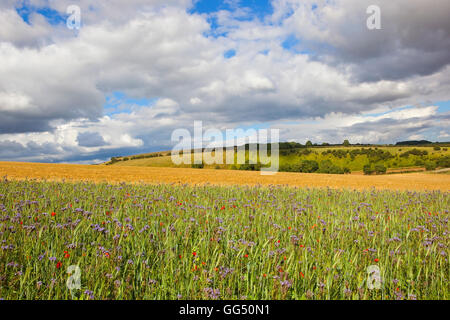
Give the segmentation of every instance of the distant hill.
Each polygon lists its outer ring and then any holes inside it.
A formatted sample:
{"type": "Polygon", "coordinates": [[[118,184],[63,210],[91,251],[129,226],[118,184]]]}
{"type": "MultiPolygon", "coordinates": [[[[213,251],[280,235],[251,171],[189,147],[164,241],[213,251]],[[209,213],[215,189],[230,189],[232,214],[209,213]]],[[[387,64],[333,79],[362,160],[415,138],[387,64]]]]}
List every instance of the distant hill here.
{"type": "MultiPolygon", "coordinates": [[[[445,168],[450,167],[450,143],[432,143],[425,140],[421,141],[410,141],[398,142],[396,146],[390,145],[355,145],[320,145],[309,143],[309,146],[293,142],[280,142],[279,147],[279,170],[290,172],[344,173],[357,171],[362,172],[365,167],[367,172],[378,167],[378,172],[383,173],[385,169],[394,170],[408,170],[445,168]]],[[[234,146],[235,162],[230,164],[225,163],[225,153],[223,164],[181,164],[177,165],[172,162],[171,151],[163,151],[144,154],[114,157],[103,165],[151,167],[186,167],[216,169],[259,170],[261,163],[253,164],[248,163],[242,164],[237,164],[236,152],[238,147],[234,146]]],[[[210,151],[205,149],[191,149],[183,152],[191,155],[192,162],[194,153],[210,151]]],[[[251,147],[246,143],[245,158],[248,162],[251,147]]],[[[269,144],[268,153],[272,152],[269,144]]],[[[258,150],[263,145],[256,145],[258,150]]]]}
{"type": "Polygon", "coordinates": [[[417,145],[432,144],[433,142],[426,140],[411,140],[407,141],[401,141],[396,143],[396,145],[400,146],[401,145],[406,145],[408,146],[417,145]]]}

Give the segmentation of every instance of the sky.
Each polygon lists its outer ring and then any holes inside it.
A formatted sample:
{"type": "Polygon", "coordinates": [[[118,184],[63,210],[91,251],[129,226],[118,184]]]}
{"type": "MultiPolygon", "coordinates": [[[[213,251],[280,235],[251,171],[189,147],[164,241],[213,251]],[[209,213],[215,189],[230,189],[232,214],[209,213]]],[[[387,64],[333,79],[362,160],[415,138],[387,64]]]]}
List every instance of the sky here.
{"type": "Polygon", "coordinates": [[[450,1],[446,0],[221,0],[116,0],[104,1],[82,0],[1,0],[0,5],[0,161],[26,161],[80,163],[99,163],[111,157],[172,149],[171,133],[180,127],[193,131],[194,121],[202,121],[204,129],[279,128],[281,141],[341,143],[346,138],[352,143],[393,143],[404,140],[450,141],[450,1]],[[381,29],[370,30],[365,23],[370,15],[366,11],[369,4],[380,7],[381,29]],[[69,5],[80,6],[80,29],[69,29],[66,24],[69,5]]]}

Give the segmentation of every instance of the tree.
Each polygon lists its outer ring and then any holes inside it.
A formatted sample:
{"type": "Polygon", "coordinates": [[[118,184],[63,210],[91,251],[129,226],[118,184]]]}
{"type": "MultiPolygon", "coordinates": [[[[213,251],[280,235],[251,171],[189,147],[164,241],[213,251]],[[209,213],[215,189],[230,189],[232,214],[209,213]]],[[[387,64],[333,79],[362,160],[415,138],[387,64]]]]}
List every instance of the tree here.
{"type": "Polygon", "coordinates": [[[305,147],[309,147],[313,146],[312,142],[308,140],[305,145],[307,146],[305,147]]]}
{"type": "Polygon", "coordinates": [[[191,164],[191,168],[203,169],[204,168],[204,164],[203,162],[201,163],[195,163],[191,164]]]}
{"type": "Polygon", "coordinates": [[[346,139],[345,141],[344,139],[343,146],[347,146],[345,147],[350,146],[350,144],[349,140],[346,139]]]}
{"type": "Polygon", "coordinates": [[[381,164],[377,164],[374,169],[376,174],[385,174],[387,170],[385,166],[381,164]]]}
{"type": "Polygon", "coordinates": [[[425,167],[427,171],[431,171],[436,169],[437,165],[434,161],[426,161],[425,163],[425,167]]]}
{"type": "Polygon", "coordinates": [[[320,163],[318,172],[320,173],[339,174],[344,174],[344,170],[338,166],[334,165],[330,160],[322,160],[320,163]]]}
{"type": "Polygon", "coordinates": [[[448,168],[450,167],[450,157],[448,154],[447,156],[439,158],[437,161],[437,166],[441,167],[448,168]]]}
{"type": "Polygon", "coordinates": [[[300,172],[308,173],[312,173],[317,171],[319,168],[319,164],[316,162],[318,161],[310,160],[303,160],[300,164],[300,172]]]}
{"type": "Polygon", "coordinates": [[[363,171],[365,175],[369,175],[373,173],[374,171],[374,170],[371,164],[366,164],[365,166],[364,164],[363,171]]]}

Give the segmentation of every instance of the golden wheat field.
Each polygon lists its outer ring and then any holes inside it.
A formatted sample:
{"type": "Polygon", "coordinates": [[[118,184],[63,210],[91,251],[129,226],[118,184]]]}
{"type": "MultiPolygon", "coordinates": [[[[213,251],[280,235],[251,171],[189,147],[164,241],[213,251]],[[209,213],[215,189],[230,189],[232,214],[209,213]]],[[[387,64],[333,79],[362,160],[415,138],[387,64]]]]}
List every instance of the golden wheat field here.
{"type": "Polygon", "coordinates": [[[79,181],[87,181],[117,183],[121,182],[144,183],[158,183],[197,184],[230,185],[240,184],[253,185],[285,185],[303,187],[324,187],[356,189],[360,190],[369,188],[399,190],[437,190],[446,191],[450,190],[450,175],[441,174],[419,173],[398,174],[374,176],[352,175],[341,175],[279,172],[274,175],[266,176],[261,175],[260,172],[250,171],[178,168],[140,167],[58,164],[25,163],[17,162],[0,162],[0,173],[1,177],[7,176],[8,179],[27,179],[79,181]]]}

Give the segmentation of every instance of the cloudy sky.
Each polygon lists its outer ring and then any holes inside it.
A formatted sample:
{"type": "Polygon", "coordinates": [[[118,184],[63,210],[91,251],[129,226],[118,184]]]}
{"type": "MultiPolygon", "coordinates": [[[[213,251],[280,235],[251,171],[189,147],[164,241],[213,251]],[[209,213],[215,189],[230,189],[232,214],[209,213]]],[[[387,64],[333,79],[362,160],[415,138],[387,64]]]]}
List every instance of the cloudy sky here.
{"type": "Polygon", "coordinates": [[[202,120],[204,128],[279,128],[281,140],[339,143],[348,138],[353,143],[394,143],[399,140],[424,139],[450,142],[450,1],[446,0],[212,0],[26,0],[0,0],[0,160],[94,163],[116,156],[172,149],[171,134],[177,128],[192,129],[194,120],[202,120]],[[366,22],[368,5],[378,5],[381,11],[381,30],[368,30],[366,22]],[[78,30],[67,28],[67,7],[74,4],[81,9],[81,25],[78,30]]]}

